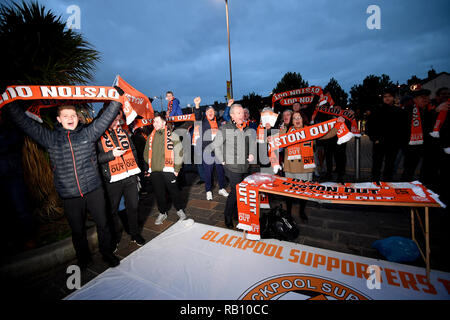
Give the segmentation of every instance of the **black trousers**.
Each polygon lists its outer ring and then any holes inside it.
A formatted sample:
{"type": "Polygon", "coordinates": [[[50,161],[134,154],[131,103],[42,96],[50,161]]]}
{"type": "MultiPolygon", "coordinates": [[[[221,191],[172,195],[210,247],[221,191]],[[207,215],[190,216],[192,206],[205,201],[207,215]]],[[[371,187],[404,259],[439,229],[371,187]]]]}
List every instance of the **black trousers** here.
{"type": "Polygon", "coordinates": [[[168,194],[169,195],[177,211],[185,208],[181,193],[178,187],[177,182],[177,178],[174,173],[168,172],[151,172],[150,177],[154,193],[156,197],[158,209],[160,213],[167,213],[170,208],[170,204],[167,198],[168,194]]]}
{"type": "Polygon", "coordinates": [[[396,158],[399,151],[399,147],[385,144],[386,143],[373,143],[372,164],[372,176],[374,181],[380,181],[381,177],[381,170],[384,159],[383,181],[392,181],[394,173],[394,167],[396,158]]]}
{"type": "Polygon", "coordinates": [[[341,178],[345,173],[346,161],[346,144],[337,145],[336,140],[334,139],[329,139],[333,141],[328,141],[324,146],[325,159],[326,159],[327,174],[331,175],[333,171],[333,157],[336,163],[336,171],[341,178]]]}
{"type": "Polygon", "coordinates": [[[247,173],[236,173],[231,171],[224,167],[225,171],[225,175],[228,179],[231,190],[227,198],[224,214],[225,220],[231,222],[233,218],[237,216],[238,211],[237,210],[236,187],[236,185],[240,183],[246,177],[247,173]]]}
{"type": "Polygon", "coordinates": [[[101,187],[81,197],[67,199],[63,199],[64,211],[72,231],[72,241],[79,261],[87,261],[90,257],[90,252],[88,244],[85,221],[86,222],[87,211],[88,211],[96,223],[97,229],[99,248],[102,255],[107,255],[112,253],[110,228],[109,228],[105,212],[105,204],[104,191],[102,187],[101,187]]]}
{"type": "Polygon", "coordinates": [[[110,216],[112,223],[113,230],[111,230],[114,239],[117,244],[120,241],[123,229],[121,225],[118,213],[121,198],[124,197],[127,216],[127,220],[129,229],[129,233],[131,236],[135,236],[139,234],[138,221],[138,206],[139,198],[137,182],[137,176],[132,176],[125,179],[111,183],[107,183],[106,189],[110,207],[110,216]]]}

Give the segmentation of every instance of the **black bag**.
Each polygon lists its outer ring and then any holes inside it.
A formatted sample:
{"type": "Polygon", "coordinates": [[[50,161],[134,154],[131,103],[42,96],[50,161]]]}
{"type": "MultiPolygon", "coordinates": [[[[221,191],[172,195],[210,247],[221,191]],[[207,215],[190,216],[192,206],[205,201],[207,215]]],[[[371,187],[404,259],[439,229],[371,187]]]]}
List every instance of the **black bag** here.
{"type": "Polygon", "coordinates": [[[261,238],[265,239],[270,238],[274,238],[280,240],[285,240],[289,241],[297,238],[299,234],[299,230],[296,223],[292,217],[287,211],[283,209],[281,203],[279,206],[272,209],[267,213],[262,215],[260,219],[261,238]]]}

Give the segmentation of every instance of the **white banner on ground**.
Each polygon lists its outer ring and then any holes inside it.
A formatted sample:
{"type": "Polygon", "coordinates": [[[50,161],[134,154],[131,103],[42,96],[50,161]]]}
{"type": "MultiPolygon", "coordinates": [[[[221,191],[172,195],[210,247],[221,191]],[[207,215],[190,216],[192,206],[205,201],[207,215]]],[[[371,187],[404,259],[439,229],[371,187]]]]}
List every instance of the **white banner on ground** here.
{"type": "Polygon", "coordinates": [[[189,225],[189,220],[177,223],[145,245],[122,260],[118,267],[109,269],[66,298],[72,300],[83,299],[160,299],[206,300],[267,299],[328,299],[450,299],[450,274],[432,269],[429,283],[422,268],[336,252],[293,243],[269,239],[254,241],[244,239],[241,232],[196,223],[189,225]]]}

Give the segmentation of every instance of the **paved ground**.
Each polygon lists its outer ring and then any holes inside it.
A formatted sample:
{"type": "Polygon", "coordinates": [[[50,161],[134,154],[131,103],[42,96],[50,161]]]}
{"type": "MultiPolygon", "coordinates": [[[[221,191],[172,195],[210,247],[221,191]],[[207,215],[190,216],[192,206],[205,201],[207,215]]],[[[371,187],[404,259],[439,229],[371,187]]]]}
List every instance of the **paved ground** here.
{"type": "MultiPolygon", "coordinates": [[[[300,235],[294,242],[302,244],[363,256],[384,259],[370,245],[376,240],[395,235],[399,236],[410,237],[410,214],[407,208],[364,206],[336,205],[319,204],[309,201],[306,210],[309,220],[307,224],[301,222],[296,212],[296,205],[293,209],[293,215],[299,225],[300,235]]],[[[68,266],[77,262],[74,260],[58,266],[42,274],[15,279],[13,285],[8,289],[9,297],[48,299],[62,299],[71,292],[66,285],[68,275],[66,271],[68,266]]],[[[223,214],[226,199],[217,194],[217,186],[213,191],[213,202],[205,199],[204,185],[197,184],[198,178],[196,174],[186,173],[188,186],[183,187],[183,194],[187,203],[186,210],[187,216],[197,222],[220,227],[224,227],[223,214]]],[[[450,219],[449,215],[442,209],[432,209],[430,215],[431,267],[435,269],[450,272],[450,258],[448,254],[448,246],[450,242],[450,234],[448,230],[450,219]]],[[[169,213],[168,219],[160,226],[154,225],[157,213],[152,195],[140,199],[140,215],[143,222],[143,236],[149,241],[171,226],[178,218],[173,208],[169,213]]],[[[94,256],[94,263],[82,272],[82,284],[86,283],[107,269],[107,265],[102,261],[98,251],[94,256]]],[[[139,247],[130,241],[130,237],[125,233],[119,246],[118,254],[122,259],[139,247]]],[[[363,156],[364,171],[367,177],[370,170],[367,165],[368,157],[367,152],[363,156]]],[[[354,173],[350,160],[346,180],[351,181],[354,173]]],[[[350,144],[346,148],[350,158],[354,150],[354,145],[350,144]]],[[[271,205],[282,203],[281,198],[271,198],[271,205]]],[[[424,263],[419,259],[413,265],[424,267],[424,263]]],[[[418,241],[423,240],[417,232],[418,241]]],[[[365,141],[367,151],[368,147],[365,141]]]]}

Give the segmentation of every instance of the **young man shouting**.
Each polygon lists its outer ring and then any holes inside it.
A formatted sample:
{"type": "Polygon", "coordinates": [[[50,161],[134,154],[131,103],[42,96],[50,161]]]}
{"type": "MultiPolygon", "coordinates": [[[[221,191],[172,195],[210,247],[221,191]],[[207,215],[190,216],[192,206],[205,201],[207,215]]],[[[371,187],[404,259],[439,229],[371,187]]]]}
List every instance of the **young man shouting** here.
{"type": "MultiPolygon", "coordinates": [[[[122,104],[113,100],[101,116],[86,126],[80,125],[75,106],[71,105],[58,106],[57,118],[58,124],[55,130],[48,129],[26,116],[16,101],[12,102],[4,107],[14,122],[28,135],[48,151],[53,171],[55,188],[62,200],[65,214],[72,230],[72,239],[78,261],[79,266],[84,268],[92,261],[87,238],[85,222],[88,210],[97,226],[99,248],[104,260],[112,267],[119,265],[120,261],[113,253],[113,249],[111,245],[111,234],[107,224],[105,212],[105,204],[104,193],[98,167],[96,149],[97,141],[105,131],[113,120],[122,104]]],[[[115,88],[119,91],[123,94],[121,88],[115,88]]]]}

